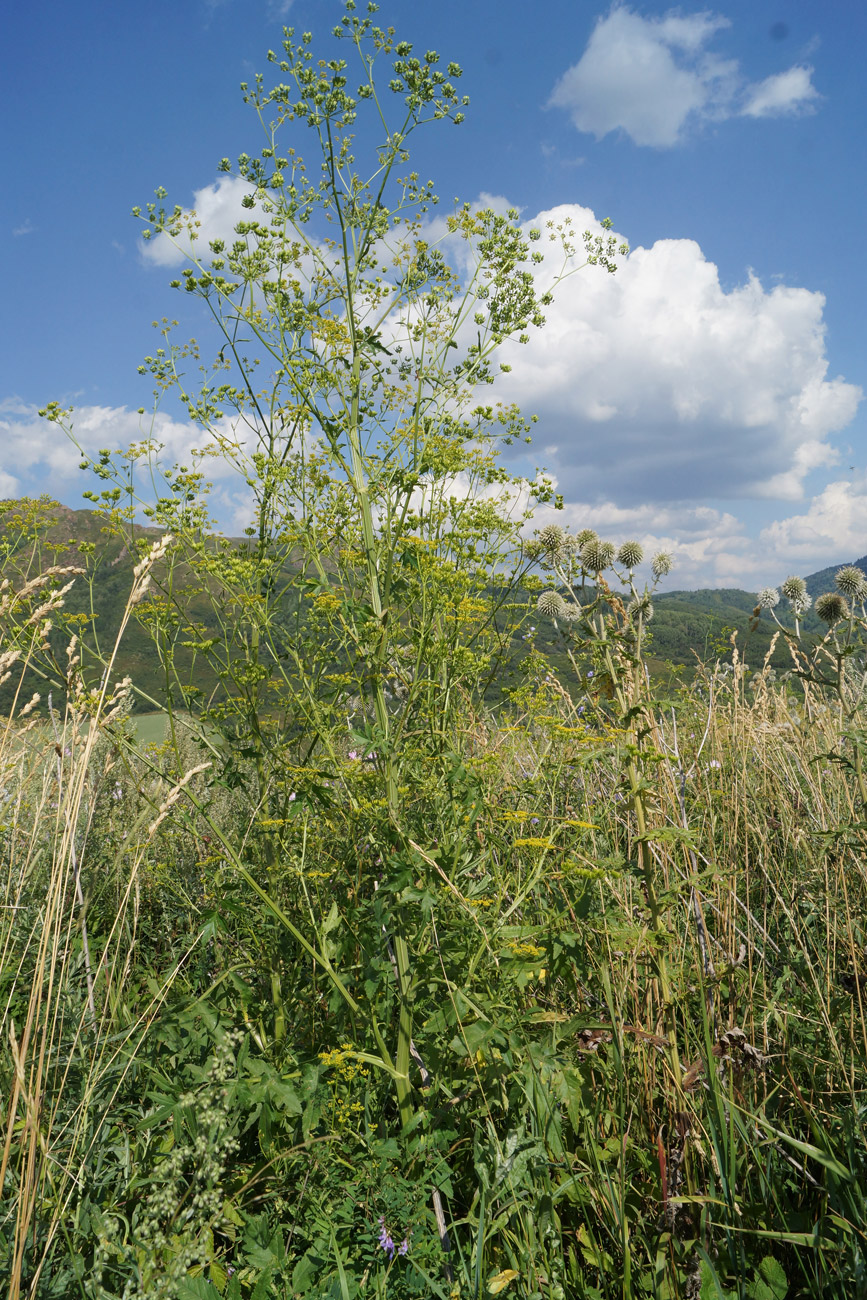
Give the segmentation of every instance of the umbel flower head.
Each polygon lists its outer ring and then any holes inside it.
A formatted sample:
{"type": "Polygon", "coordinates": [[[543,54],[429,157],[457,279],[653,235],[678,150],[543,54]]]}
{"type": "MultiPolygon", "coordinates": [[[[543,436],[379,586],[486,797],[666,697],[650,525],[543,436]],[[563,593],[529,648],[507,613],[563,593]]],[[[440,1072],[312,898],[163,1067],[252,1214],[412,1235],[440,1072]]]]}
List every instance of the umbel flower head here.
{"type": "Polygon", "coordinates": [[[581,560],[586,569],[598,573],[609,567],[613,563],[615,556],[615,547],[613,543],[602,540],[594,535],[581,546],[581,560]]]}
{"type": "Polygon", "coordinates": [[[644,554],[642,546],[637,541],[626,541],[620,547],[617,553],[617,560],[619,564],[631,570],[641,564],[643,559],[644,554]]]}
{"type": "Polygon", "coordinates": [[[867,599],[867,577],[861,569],[853,565],[842,567],[835,575],[835,584],[839,592],[850,599],[861,602],[867,599]]]}
{"type": "Polygon", "coordinates": [[[830,592],[817,597],[815,611],[819,618],[831,626],[843,619],[849,617],[849,608],[843,595],[838,592],[830,592]]]}
{"type": "Polygon", "coordinates": [[[780,593],[776,588],[766,587],[759,592],[757,598],[757,605],[761,608],[769,610],[774,608],[779,604],[780,598],[780,593]]]}
{"type": "Polygon", "coordinates": [[[539,542],[543,550],[549,555],[555,558],[563,552],[564,546],[564,531],[558,524],[549,524],[541,529],[538,535],[539,542]]]}
{"type": "Polygon", "coordinates": [[[794,605],[802,603],[807,596],[807,589],[805,580],[801,577],[793,575],[789,575],[781,585],[782,594],[794,605]]]}
{"type": "Polygon", "coordinates": [[[558,592],[554,590],[549,590],[540,594],[537,600],[537,611],[540,616],[552,618],[562,617],[566,610],[566,603],[558,592]]]}

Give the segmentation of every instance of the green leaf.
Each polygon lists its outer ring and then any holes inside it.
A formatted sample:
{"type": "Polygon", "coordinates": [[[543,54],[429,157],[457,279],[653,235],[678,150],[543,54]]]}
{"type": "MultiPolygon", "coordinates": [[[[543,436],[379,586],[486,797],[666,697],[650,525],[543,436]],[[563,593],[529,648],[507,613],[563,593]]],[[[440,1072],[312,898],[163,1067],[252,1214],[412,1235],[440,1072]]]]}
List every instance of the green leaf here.
{"type": "Polygon", "coordinates": [[[788,1292],[788,1285],[784,1270],[778,1261],[772,1256],[765,1256],[758,1265],[758,1275],[747,1287],[747,1295],[750,1300],[783,1300],[788,1292]]]}
{"type": "Polygon", "coordinates": [[[181,1280],[178,1285],[178,1293],[179,1300],[222,1300],[220,1293],[212,1283],[202,1275],[194,1277],[189,1277],[181,1280]]]}

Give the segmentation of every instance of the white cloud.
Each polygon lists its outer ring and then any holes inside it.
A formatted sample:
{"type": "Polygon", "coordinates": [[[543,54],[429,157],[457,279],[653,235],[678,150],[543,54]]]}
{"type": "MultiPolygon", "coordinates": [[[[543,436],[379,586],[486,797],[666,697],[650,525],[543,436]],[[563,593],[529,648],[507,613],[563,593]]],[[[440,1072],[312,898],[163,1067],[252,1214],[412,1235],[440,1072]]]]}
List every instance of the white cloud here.
{"type": "Polygon", "coordinates": [[[24,222],[12,230],[13,237],[20,237],[28,235],[34,232],[36,228],[33,225],[29,217],[24,220],[24,222]]]}
{"type": "MultiPolygon", "coordinates": [[[[777,286],[767,291],[753,275],[742,285],[725,292],[716,267],[692,240],[663,240],[648,248],[636,248],[613,277],[591,267],[560,284],[543,330],[530,335],[529,344],[506,344],[502,358],[514,368],[498,385],[498,394],[539,415],[536,454],[557,474],[567,498],[593,499],[608,496],[614,482],[622,504],[746,497],[799,499],[808,473],[837,459],[830,437],[852,421],[862,390],[840,378],[829,378],[825,351],[824,296],[804,288],[777,286]]],[[[577,230],[600,228],[591,210],[565,204],[526,223],[541,228],[570,219],[577,230]]]]}
{"type": "Polygon", "coordinates": [[[706,12],[685,15],[673,10],[660,17],[644,18],[627,7],[615,5],[606,17],[599,18],[582,56],[557,82],[548,105],[568,110],[577,129],[599,138],[621,129],[639,146],[672,147],[684,139],[691,127],[708,120],[721,120],[742,114],[754,117],[796,112],[808,108],[818,95],[811,83],[812,69],[800,65],[748,87],[736,60],[720,58],[705,48],[719,32],[731,25],[726,18],[706,12]]]}
{"type": "Polygon", "coordinates": [[[812,83],[813,68],[807,66],[794,66],[786,71],[769,77],[752,88],[743,110],[744,115],[753,117],[778,116],[812,110],[814,101],[818,98],[818,93],[812,83]]]}
{"type": "Polygon", "coordinates": [[[781,558],[786,557],[790,567],[802,567],[804,571],[861,558],[867,551],[867,531],[864,526],[867,515],[867,476],[861,474],[852,479],[832,481],[812,499],[806,511],[774,522],[761,531],[760,548],[781,558]]]}

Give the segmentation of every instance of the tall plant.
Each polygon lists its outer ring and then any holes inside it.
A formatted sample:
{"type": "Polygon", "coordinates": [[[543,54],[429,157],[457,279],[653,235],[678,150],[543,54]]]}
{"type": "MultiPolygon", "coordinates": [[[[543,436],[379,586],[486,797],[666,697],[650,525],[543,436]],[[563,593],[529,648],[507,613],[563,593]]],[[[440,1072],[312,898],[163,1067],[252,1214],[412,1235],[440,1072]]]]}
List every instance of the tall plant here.
{"type": "MultiPolygon", "coordinates": [[[[282,978],[298,957],[325,978],[353,1041],[367,1047],[394,1085],[403,1130],[414,1122],[413,1056],[423,1082],[428,1073],[414,1040],[418,972],[442,963],[425,908],[407,911],[408,889],[417,898],[444,873],[433,847],[465,839],[477,813],[462,758],[462,731],[511,635],[505,600],[526,563],[519,536],[529,503],[554,497],[548,479],[515,480],[497,462],[499,443],[527,437],[530,425],[512,405],[480,401],[479,394],[509,368],[495,359],[505,340],[527,342],[559,282],[588,262],[614,272],[618,249],[609,227],[579,237],[568,223],[524,230],[516,213],[463,205],[441,222],[430,217],[437,197],[409,163],[416,132],[464,120],[459,66],[401,40],[347,0],[333,58],[316,58],[311,35],[285,30],[281,51],[267,56],[281,78],[268,90],[263,75],[242,89],[265,137],[260,151],[219,167],[243,183],[245,216],[231,241],[201,241],[197,214],[156,201],[139,210],[146,239],[172,242],[189,260],[173,286],[201,304],[219,339],[214,362],[202,365],[199,345],[172,343],[172,326],[163,322],[164,343],[141,369],[153,377],[156,406],[173,392],[202,431],[203,452],[166,472],[164,492],[144,510],[175,539],[155,580],[156,598],[139,606],[165,667],[166,703],[174,727],[179,704],[211,728],[215,779],[247,792],[249,816],[234,842],[215,824],[229,870],[257,894],[273,931],[263,928],[276,1044],[287,1034],[282,978]],[[308,843],[319,816],[344,817],[354,836],[357,871],[343,914],[318,915],[307,893],[287,876],[286,856],[308,843]],[[205,480],[208,455],[233,465],[248,494],[251,522],[241,545],[216,536],[209,523],[205,480]],[[349,810],[332,808],[328,784],[351,742],[368,777],[349,810]],[[315,162],[306,164],[293,141],[302,129],[312,141],[315,162]],[[355,138],[365,144],[378,131],[366,170],[357,159],[355,138]],[[385,942],[388,959],[379,984],[369,975],[385,942]]],[[[147,440],[121,453],[82,458],[108,485],[95,500],[118,528],[131,529],[142,465],[153,467],[155,444],[147,440]]],[[[73,433],[71,415],[54,403],[44,413],[73,433]]]]}

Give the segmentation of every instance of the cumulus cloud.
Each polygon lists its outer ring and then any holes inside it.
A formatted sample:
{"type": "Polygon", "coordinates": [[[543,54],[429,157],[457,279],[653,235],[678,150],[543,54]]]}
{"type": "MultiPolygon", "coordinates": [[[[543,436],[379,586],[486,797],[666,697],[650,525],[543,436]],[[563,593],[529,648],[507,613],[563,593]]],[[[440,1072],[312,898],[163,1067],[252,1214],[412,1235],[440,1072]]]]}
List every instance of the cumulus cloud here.
{"type": "Polygon", "coordinates": [[[561,76],[551,95],[548,105],[568,110],[577,129],[600,138],[621,129],[639,146],[671,147],[684,140],[691,127],[708,120],[720,120],[739,115],[755,117],[793,113],[810,109],[818,95],[812,84],[812,68],[799,65],[754,85],[748,85],[736,60],[716,56],[707,47],[717,34],[731,25],[728,19],[706,12],[685,15],[673,10],[659,17],[643,17],[625,6],[616,6],[597,22],[582,57],[561,76]]]}
{"type": "MultiPolygon", "coordinates": [[[[554,470],[567,497],[592,500],[607,495],[615,482],[620,503],[632,505],[648,501],[698,501],[724,497],[800,498],[807,475],[837,458],[830,437],[852,421],[862,390],[828,373],[822,293],[780,285],[766,290],[754,275],[730,291],[721,287],[718,270],[693,240],[660,240],[649,248],[635,248],[614,277],[589,267],[560,285],[546,314],[548,324],[525,345],[507,344],[502,358],[514,368],[498,385],[499,394],[540,417],[536,441],[541,458],[554,470]]],[[[571,220],[575,229],[600,229],[591,210],[565,204],[526,223],[542,229],[571,220]]]]}
{"type": "Polygon", "coordinates": [[[787,557],[793,567],[801,566],[805,571],[837,563],[861,558],[867,550],[867,533],[864,528],[867,517],[867,476],[860,474],[852,479],[833,481],[811,500],[805,512],[775,521],[762,530],[759,541],[762,552],[781,557],[787,557]]]}

